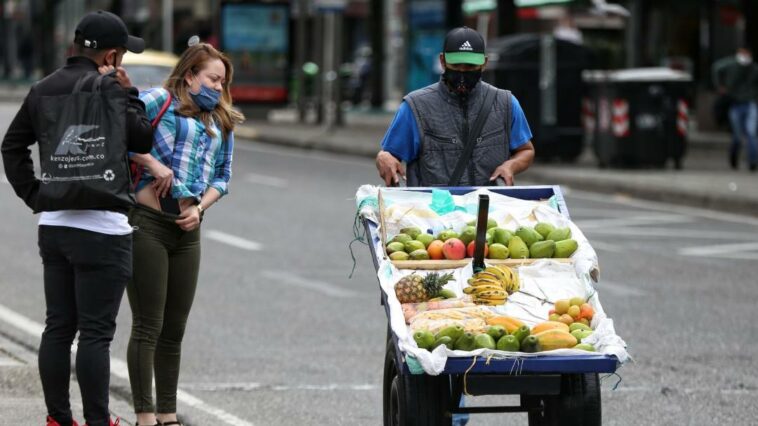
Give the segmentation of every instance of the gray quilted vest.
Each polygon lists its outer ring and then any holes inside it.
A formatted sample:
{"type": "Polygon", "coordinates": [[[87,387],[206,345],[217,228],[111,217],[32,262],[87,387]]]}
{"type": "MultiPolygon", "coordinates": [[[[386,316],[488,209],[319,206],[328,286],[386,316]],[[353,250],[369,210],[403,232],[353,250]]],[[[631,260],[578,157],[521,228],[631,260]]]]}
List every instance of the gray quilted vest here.
{"type": "Polygon", "coordinates": [[[464,148],[465,138],[463,134],[464,120],[469,120],[465,127],[470,129],[476,120],[486,91],[496,91],[495,102],[479,136],[476,140],[470,163],[465,169],[457,186],[486,186],[492,184],[489,179],[494,170],[509,158],[510,152],[509,148],[512,112],[511,95],[509,91],[499,89],[482,81],[474,89],[469,96],[466,105],[441,81],[408,94],[404,99],[413,112],[420,135],[420,148],[418,158],[407,165],[407,186],[448,186],[449,181],[464,148]]]}

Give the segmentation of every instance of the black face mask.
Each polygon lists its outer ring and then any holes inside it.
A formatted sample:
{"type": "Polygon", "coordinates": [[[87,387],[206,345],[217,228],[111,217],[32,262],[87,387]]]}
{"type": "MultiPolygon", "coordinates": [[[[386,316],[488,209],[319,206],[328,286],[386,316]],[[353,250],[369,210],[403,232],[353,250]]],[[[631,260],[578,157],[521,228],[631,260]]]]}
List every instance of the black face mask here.
{"type": "Polygon", "coordinates": [[[447,68],[444,69],[443,78],[450,90],[459,95],[468,95],[480,81],[482,76],[482,70],[468,71],[458,71],[447,68]]]}

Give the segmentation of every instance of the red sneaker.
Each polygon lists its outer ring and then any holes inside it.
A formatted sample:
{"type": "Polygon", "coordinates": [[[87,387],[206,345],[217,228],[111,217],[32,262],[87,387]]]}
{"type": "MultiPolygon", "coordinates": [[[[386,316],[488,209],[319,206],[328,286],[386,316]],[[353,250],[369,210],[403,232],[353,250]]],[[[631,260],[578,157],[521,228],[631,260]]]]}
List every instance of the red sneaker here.
{"type": "MultiPolygon", "coordinates": [[[[58,422],[51,417],[49,416],[47,416],[47,422],[46,426],[61,426],[58,422]]],[[[74,420],[72,420],[72,426],[79,426],[77,422],[74,420]]]]}

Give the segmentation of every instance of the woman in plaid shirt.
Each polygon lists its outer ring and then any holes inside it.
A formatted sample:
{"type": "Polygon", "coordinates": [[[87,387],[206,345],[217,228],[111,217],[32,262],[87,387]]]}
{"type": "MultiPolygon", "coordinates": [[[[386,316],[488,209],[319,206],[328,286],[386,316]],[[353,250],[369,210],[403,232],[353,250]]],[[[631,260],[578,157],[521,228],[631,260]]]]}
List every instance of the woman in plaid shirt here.
{"type": "Polygon", "coordinates": [[[133,239],[133,277],[126,289],[133,314],[133,325],[127,356],[134,406],[139,425],[178,425],[176,414],[176,399],[182,339],[197,284],[200,258],[200,225],[202,214],[227,193],[231,174],[234,126],[245,118],[233,109],[229,88],[233,72],[229,58],[208,44],[200,43],[189,47],[182,56],[163,87],[147,90],[140,95],[150,119],[156,118],[161,110],[165,110],[155,130],[151,154],[136,154],[131,158],[145,170],[136,186],[137,205],[130,213],[130,222],[135,228],[133,239]],[[153,404],[152,391],[153,371],[155,375],[157,404],[153,404]]]}

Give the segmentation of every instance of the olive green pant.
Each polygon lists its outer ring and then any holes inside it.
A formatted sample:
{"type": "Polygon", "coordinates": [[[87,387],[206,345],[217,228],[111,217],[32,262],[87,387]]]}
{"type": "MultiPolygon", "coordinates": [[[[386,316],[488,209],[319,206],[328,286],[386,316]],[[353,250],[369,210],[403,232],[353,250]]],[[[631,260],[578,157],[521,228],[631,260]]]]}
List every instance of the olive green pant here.
{"type": "Polygon", "coordinates": [[[131,210],[129,217],[134,230],[133,237],[133,277],[127,286],[127,293],[133,316],[133,324],[127,351],[127,360],[135,413],[175,413],[181,354],[181,345],[188,316],[192,305],[197,284],[201,250],[199,228],[189,232],[182,231],[175,223],[176,216],[141,206],[131,210]],[[152,391],[153,371],[155,378],[157,404],[153,405],[152,391]]]}

